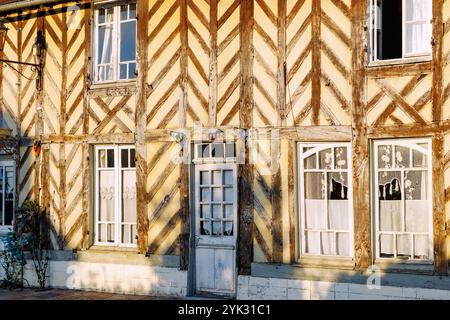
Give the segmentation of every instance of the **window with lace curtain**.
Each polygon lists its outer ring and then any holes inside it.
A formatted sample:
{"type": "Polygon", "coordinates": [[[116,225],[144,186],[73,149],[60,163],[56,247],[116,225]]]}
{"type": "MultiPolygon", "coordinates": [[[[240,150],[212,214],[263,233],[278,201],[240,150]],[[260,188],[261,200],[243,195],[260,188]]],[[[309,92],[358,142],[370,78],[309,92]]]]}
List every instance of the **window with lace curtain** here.
{"type": "Polygon", "coordinates": [[[135,246],[137,242],[136,219],[136,181],[135,148],[131,146],[96,146],[95,152],[95,244],[99,245],[116,246],[135,246]]]}
{"type": "Polygon", "coordinates": [[[101,4],[96,8],[94,18],[94,83],[103,83],[119,81],[131,80],[136,78],[136,3],[116,2],[111,3],[101,4]]]}
{"type": "Polygon", "coordinates": [[[3,229],[7,229],[11,227],[13,223],[14,217],[15,190],[15,165],[14,161],[0,161],[0,231],[3,229]]]}
{"type": "Polygon", "coordinates": [[[351,146],[347,143],[336,143],[330,144],[299,144],[299,174],[300,210],[301,254],[306,255],[331,256],[353,257],[353,235],[351,169],[351,146]]]}
{"type": "Polygon", "coordinates": [[[370,0],[368,9],[369,27],[369,44],[368,42],[369,61],[374,61],[405,58],[411,57],[426,56],[431,54],[432,24],[432,0],[370,0]]]}
{"type": "Polygon", "coordinates": [[[432,214],[431,191],[431,142],[427,139],[413,139],[409,140],[392,140],[378,141],[374,142],[375,194],[375,210],[376,248],[377,258],[407,260],[432,260],[432,214]]]}

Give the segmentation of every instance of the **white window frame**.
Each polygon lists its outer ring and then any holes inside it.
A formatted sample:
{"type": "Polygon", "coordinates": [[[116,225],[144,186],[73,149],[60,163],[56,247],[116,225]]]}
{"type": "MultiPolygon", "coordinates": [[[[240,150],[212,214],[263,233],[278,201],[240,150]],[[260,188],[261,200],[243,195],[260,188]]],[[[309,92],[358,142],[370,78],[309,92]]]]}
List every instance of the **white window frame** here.
{"type": "MultiPolygon", "coordinates": [[[[238,206],[237,168],[236,164],[226,163],[218,164],[220,163],[212,163],[208,164],[204,164],[196,165],[195,170],[196,170],[195,179],[195,207],[196,213],[195,222],[196,236],[209,238],[209,242],[212,244],[234,244],[237,237],[238,229],[238,223],[237,218],[238,214],[237,210],[238,206]],[[206,201],[203,203],[201,200],[201,191],[202,187],[200,179],[200,172],[205,172],[205,171],[209,172],[210,180],[213,171],[232,171],[233,177],[232,185],[221,184],[220,186],[223,195],[223,188],[233,188],[233,196],[234,202],[219,201],[223,211],[223,205],[233,205],[233,214],[232,218],[221,218],[215,219],[211,217],[207,219],[201,219],[201,205],[204,203],[212,207],[212,205],[216,202],[210,201],[206,201]],[[233,224],[233,235],[223,235],[225,234],[217,235],[201,235],[201,221],[208,221],[210,224],[212,233],[212,221],[229,222],[233,224]]],[[[214,185],[210,183],[210,184],[203,186],[210,189],[210,196],[212,196],[212,189],[215,187],[219,187],[219,185],[214,185]]],[[[212,216],[212,208],[210,209],[211,214],[212,216]]]]}
{"type": "MultiPolygon", "coordinates": [[[[136,77],[124,79],[120,79],[120,64],[121,66],[120,57],[121,23],[135,21],[136,23],[136,41],[137,39],[137,10],[136,13],[136,19],[120,20],[121,10],[121,5],[126,5],[135,4],[137,9],[137,2],[132,1],[126,2],[121,1],[117,2],[114,1],[98,4],[94,11],[94,20],[93,37],[94,41],[93,50],[93,61],[92,65],[94,78],[93,81],[94,84],[104,84],[120,82],[131,82],[136,81],[136,77]],[[98,64],[98,53],[99,39],[98,34],[100,25],[104,25],[108,23],[99,24],[99,10],[106,8],[113,8],[114,10],[113,16],[114,16],[112,35],[112,45],[111,62],[113,70],[113,79],[109,80],[99,80],[98,67],[102,64],[98,64]]],[[[136,50],[134,63],[137,71],[137,47],[136,50]]],[[[126,61],[127,65],[127,77],[129,65],[133,61],[126,61]]]]}
{"type": "MultiPolygon", "coordinates": [[[[5,172],[6,174],[5,168],[8,167],[12,167],[13,169],[14,184],[13,201],[13,208],[15,208],[16,204],[16,193],[17,183],[16,178],[17,180],[16,173],[16,165],[15,161],[11,160],[0,160],[0,165],[3,169],[3,183],[1,187],[3,191],[1,200],[0,201],[2,201],[2,209],[3,207],[2,213],[1,211],[2,217],[0,227],[0,233],[8,232],[13,230],[12,229],[13,225],[8,225],[4,224],[5,220],[5,192],[6,177],[5,172]]],[[[13,222],[12,222],[14,225],[14,215],[13,218],[13,222]]]]}
{"type": "Polygon", "coordinates": [[[202,142],[194,143],[194,157],[193,161],[195,164],[208,163],[235,163],[236,161],[237,146],[236,142],[232,141],[219,141],[215,142],[202,142]],[[219,144],[223,145],[224,155],[223,157],[212,157],[212,150],[211,146],[214,145],[219,145],[219,144]],[[209,151],[209,157],[204,157],[198,153],[198,146],[208,145],[210,146],[209,151]],[[226,151],[226,145],[231,143],[234,147],[234,157],[228,157],[226,151]]]}
{"type": "MultiPolygon", "coordinates": [[[[376,261],[385,261],[403,263],[432,263],[434,260],[434,246],[433,242],[434,238],[433,221],[433,214],[432,187],[433,183],[432,178],[432,142],[430,138],[409,138],[404,139],[382,139],[373,141],[373,162],[374,182],[372,194],[374,205],[374,217],[373,217],[375,228],[375,241],[374,241],[376,257],[376,261]],[[427,188],[429,216],[428,219],[428,250],[430,259],[408,259],[408,260],[396,258],[397,254],[397,241],[394,241],[394,258],[380,257],[380,233],[389,234],[389,232],[380,232],[380,226],[379,219],[380,215],[379,208],[379,195],[378,184],[379,186],[378,149],[379,146],[391,145],[393,148],[393,157],[392,162],[395,163],[395,146],[403,146],[420,152],[424,152],[418,146],[418,144],[428,144],[427,156],[428,184],[427,188]]],[[[399,168],[383,169],[382,167],[381,171],[400,171],[403,181],[404,171],[414,171],[414,168],[399,168]]],[[[402,211],[404,211],[404,205],[405,193],[404,186],[402,180],[400,190],[402,195],[402,211]]],[[[391,233],[416,234],[420,232],[393,232],[391,233]]],[[[423,167],[422,169],[417,169],[417,171],[423,171],[423,167]]],[[[412,157],[410,154],[410,158],[412,162],[412,157]]],[[[414,248],[414,242],[411,247],[414,248]]],[[[412,243],[414,240],[412,236],[412,243]]],[[[414,256],[414,250],[412,250],[413,254],[414,256]]]]}
{"type": "MultiPolygon", "coordinates": [[[[339,259],[346,258],[354,258],[354,224],[353,201],[352,166],[352,148],[351,143],[347,142],[325,143],[304,143],[300,142],[297,147],[298,161],[298,167],[299,169],[297,178],[298,184],[298,192],[299,224],[300,228],[298,233],[299,239],[299,258],[303,257],[322,257],[339,259]],[[334,171],[337,172],[346,172],[348,176],[348,184],[349,218],[349,228],[347,232],[349,233],[349,252],[348,256],[340,255],[332,255],[312,254],[306,252],[306,243],[305,232],[306,228],[305,221],[305,216],[306,212],[305,207],[305,197],[304,178],[305,172],[321,172],[325,173],[334,171]],[[337,170],[334,169],[335,158],[333,155],[332,164],[333,170],[319,169],[319,160],[317,156],[316,169],[304,169],[304,160],[309,157],[312,153],[316,153],[330,148],[333,150],[340,147],[344,147],[347,148],[347,169],[337,170]],[[305,148],[313,148],[305,153],[301,152],[305,148]]],[[[340,231],[338,230],[328,229],[325,231],[340,231]]],[[[325,201],[327,201],[328,193],[327,191],[325,201]]],[[[326,181],[324,185],[328,185],[326,181]]]]}
{"type": "MultiPolygon", "coordinates": [[[[368,37],[370,42],[369,49],[369,63],[379,62],[386,61],[408,59],[421,58],[431,58],[432,53],[431,38],[430,39],[430,52],[420,52],[409,54],[405,53],[406,45],[406,24],[413,22],[425,22],[424,20],[412,21],[406,21],[406,7],[405,2],[408,0],[402,0],[402,57],[395,59],[379,59],[377,55],[378,51],[378,35],[376,31],[378,26],[378,20],[377,0],[369,0],[369,8],[368,12],[369,26],[369,33],[368,37]]],[[[432,22],[430,20],[430,25],[432,22]]]]}
{"type": "Polygon", "coordinates": [[[122,181],[121,183],[122,172],[127,170],[130,171],[134,169],[130,168],[122,168],[121,157],[121,150],[126,149],[135,149],[134,145],[109,145],[105,146],[95,146],[94,149],[95,154],[94,157],[95,166],[94,189],[95,194],[94,199],[94,246],[105,246],[109,247],[114,246],[121,247],[136,248],[138,244],[127,244],[122,243],[122,234],[121,229],[123,224],[131,224],[129,223],[123,223],[121,218],[122,214],[122,181]],[[115,189],[115,215],[114,220],[107,223],[114,223],[115,228],[114,235],[115,242],[100,242],[98,239],[99,227],[98,229],[99,223],[105,223],[105,221],[99,222],[99,207],[100,203],[99,198],[99,172],[103,170],[114,171],[115,183],[116,188],[115,189]],[[114,150],[114,168],[100,168],[98,154],[100,150],[114,150]]]}

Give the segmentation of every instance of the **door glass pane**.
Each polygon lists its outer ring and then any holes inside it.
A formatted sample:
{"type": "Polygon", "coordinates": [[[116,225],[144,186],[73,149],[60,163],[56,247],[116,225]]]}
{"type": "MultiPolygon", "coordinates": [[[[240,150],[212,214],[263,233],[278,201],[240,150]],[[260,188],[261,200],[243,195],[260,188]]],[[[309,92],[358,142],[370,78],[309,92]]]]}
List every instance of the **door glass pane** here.
{"type": "Polygon", "coordinates": [[[99,215],[98,220],[101,222],[114,221],[115,213],[115,186],[114,171],[99,171],[99,215]]]}
{"type": "Polygon", "coordinates": [[[131,148],[130,151],[130,168],[134,168],[136,167],[135,158],[136,160],[136,155],[135,148],[131,148]]]}
{"type": "Polygon", "coordinates": [[[349,168],[348,167],[348,155],[347,148],[345,147],[334,148],[335,156],[335,169],[341,170],[349,168]]]}
{"type": "Polygon", "coordinates": [[[136,171],[122,171],[122,200],[123,204],[122,213],[122,222],[132,223],[136,223],[136,171]]]}
{"type": "Polygon", "coordinates": [[[387,169],[392,168],[393,159],[392,154],[392,146],[388,145],[383,146],[382,144],[382,146],[378,146],[378,168],[381,169],[387,169]]]}
{"type": "Polygon", "coordinates": [[[234,209],[234,205],[224,205],[224,217],[227,219],[232,219],[233,217],[234,209]]]}
{"type": "Polygon", "coordinates": [[[213,179],[211,183],[212,185],[216,185],[218,186],[222,185],[222,171],[218,170],[214,170],[216,171],[212,171],[212,175],[213,179]]]}
{"type": "Polygon", "coordinates": [[[201,235],[211,235],[211,223],[208,219],[208,221],[202,221],[201,224],[201,235]]]}
{"type": "Polygon", "coordinates": [[[305,178],[305,224],[306,228],[311,229],[323,229],[327,228],[327,218],[325,196],[324,173],[312,173],[308,172],[304,174],[305,178]]]}
{"type": "Polygon", "coordinates": [[[320,246],[321,241],[320,236],[320,232],[314,231],[305,231],[305,252],[309,254],[315,254],[319,255],[321,253],[320,246]]]}
{"type": "Polygon", "coordinates": [[[349,250],[350,246],[350,234],[348,233],[337,233],[336,236],[336,242],[337,240],[336,246],[336,250],[337,250],[336,254],[342,256],[349,256],[350,254],[349,250]]]}
{"type": "Polygon", "coordinates": [[[203,204],[202,206],[201,204],[201,218],[206,219],[210,218],[211,217],[210,210],[210,205],[203,204]]]}
{"type": "Polygon", "coordinates": [[[225,222],[224,225],[224,235],[228,236],[232,236],[233,234],[233,223],[231,222],[225,222]]]}
{"type": "Polygon", "coordinates": [[[330,170],[332,169],[333,155],[332,149],[327,149],[319,152],[319,169],[325,169],[330,170]]]}
{"type": "Polygon", "coordinates": [[[328,173],[328,213],[329,225],[330,229],[339,230],[349,230],[349,212],[348,189],[348,174],[343,172],[339,173],[328,173]]]}
{"type": "Polygon", "coordinates": [[[394,242],[395,236],[391,234],[381,234],[379,239],[380,243],[380,257],[386,258],[390,258],[394,257],[395,248],[394,246],[394,242]]]}
{"type": "Polygon", "coordinates": [[[107,162],[106,158],[107,158],[106,154],[106,150],[102,149],[98,150],[98,162],[99,168],[106,168],[107,166],[107,162]]]}
{"type": "Polygon", "coordinates": [[[395,146],[395,167],[398,168],[405,168],[410,167],[410,148],[402,146],[395,146]]]}
{"type": "Polygon", "coordinates": [[[121,152],[121,164],[122,168],[128,168],[129,166],[129,159],[128,155],[129,151],[128,149],[122,149],[121,152]]]}
{"type": "Polygon", "coordinates": [[[214,202],[218,202],[222,201],[222,197],[221,192],[222,194],[222,189],[220,188],[212,188],[212,196],[213,194],[212,201],[214,202]]]}
{"type": "MultiPolygon", "coordinates": [[[[413,150],[413,167],[416,168],[426,168],[428,164],[427,158],[427,154],[414,149],[413,150]]],[[[428,146],[427,144],[419,144],[417,145],[427,150],[428,146]]]]}
{"type": "Polygon", "coordinates": [[[212,233],[212,235],[217,236],[222,235],[222,222],[214,221],[212,223],[213,228],[212,233]]]}
{"type": "Polygon", "coordinates": [[[429,210],[428,206],[429,204],[427,200],[428,196],[427,192],[428,190],[427,183],[428,173],[425,171],[405,171],[405,213],[405,225],[407,232],[427,232],[429,223],[427,214],[429,210]]]}
{"type": "Polygon", "coordinates": [[[379,197],[380,227],[380,231],[401,231],[402,217],[402,213],[401,208],[402,204],[400,183],[401,179],[401,172],[379,172],[379,197]]]}
{"type": "Polygon", "coordinates": [[[110,168],[114,168],[115,166],[114,161],[115,163],[114,159],[114,155],[115,153],[113,149],[108,149],[107,152],[107,167],[110,168]]]}
{"type": "Polygon", "coordinates": [[[213,213],[212,211],[213,215],[213,219],[221,219],[222,217],[222,205],[212,205],[213,213]]]}
{"type": "Polygon", "coordinates": [[[226,188],[222,189],[224,190],[224,201],[226,202],[230,202],[232,203],[234,201],[233,188],[226,188]]]}
{"type": "Polygon", "coordinates": [[[200,174],[200,184],[203,185],[210,185],[210,173],[207,171],[201,171],[200,174]]]}
{"type": "Polygon", "coordinates": [[[200,201],[203,202],[207,202],[211,201],[211,199],[210,188],[201,188],[201,197],[200,201]]]}
{"type": "Polygon", "coordinates": [[[225,170],[223,171],[224,173],[224,184],[227,185],[233,185],[233,171],[229,170],[225,170]]]}
{"type": "Polygon", "coordinates": [[[307,169],[316,169],[317,158],[317,154],[315,153],[313,154],[304,160],[304,168],[307,169]]]}
{"type": "Polygon", "coordinates": [[[414,238],[414,258],[417,259],[429,259],[429,243],[428,236],[426,235],[415,235],[414,238]]]}

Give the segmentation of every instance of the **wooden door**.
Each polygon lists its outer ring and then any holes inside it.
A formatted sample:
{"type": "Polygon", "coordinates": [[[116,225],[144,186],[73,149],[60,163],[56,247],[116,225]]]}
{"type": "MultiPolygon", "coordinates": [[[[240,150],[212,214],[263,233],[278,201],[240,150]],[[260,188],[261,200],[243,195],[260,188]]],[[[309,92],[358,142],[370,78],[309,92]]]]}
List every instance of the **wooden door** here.
{"type": "Polygon", "coordinates": [[[233,164],[202,164],[195,167],[195,251],[195,284],[196,294],[202,295],[235,296],[236,286],[236,250],[237,228],[237,166],[233,164]]]}

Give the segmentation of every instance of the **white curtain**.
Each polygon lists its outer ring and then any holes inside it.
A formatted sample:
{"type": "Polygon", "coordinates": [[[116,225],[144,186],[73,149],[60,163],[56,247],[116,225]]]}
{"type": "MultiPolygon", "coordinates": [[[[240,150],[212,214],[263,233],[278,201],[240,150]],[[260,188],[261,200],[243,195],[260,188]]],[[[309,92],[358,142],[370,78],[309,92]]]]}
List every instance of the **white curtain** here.
{"type": "Polygon", "coordinates": [[[407,21],[405,28],[406,41],[406,54],[422,53],[431,52],[431,44],[430,44],[432,33],[432,27],[431,23],[432,15],[432,0],[405,0],[406,19],[407,21]]]}
{"type": "Polygon", "coordinates": [[[401,231],[401,200],[390,201],[380,200],[380,206],[379,210],[380,214],[380,231],[401,231]]]}
{"type": "Polygon", "coordinates": [[[330,229],[339,230],[349,230],[349,200],[329,200],[328,203],[330,229]]]}
{"type": "Polygon", "coordinates": [[[306,199],[305,202],[305,208],[306,218],[305,225],[307,229],[327,229],[326,200],[306,199]]]}

